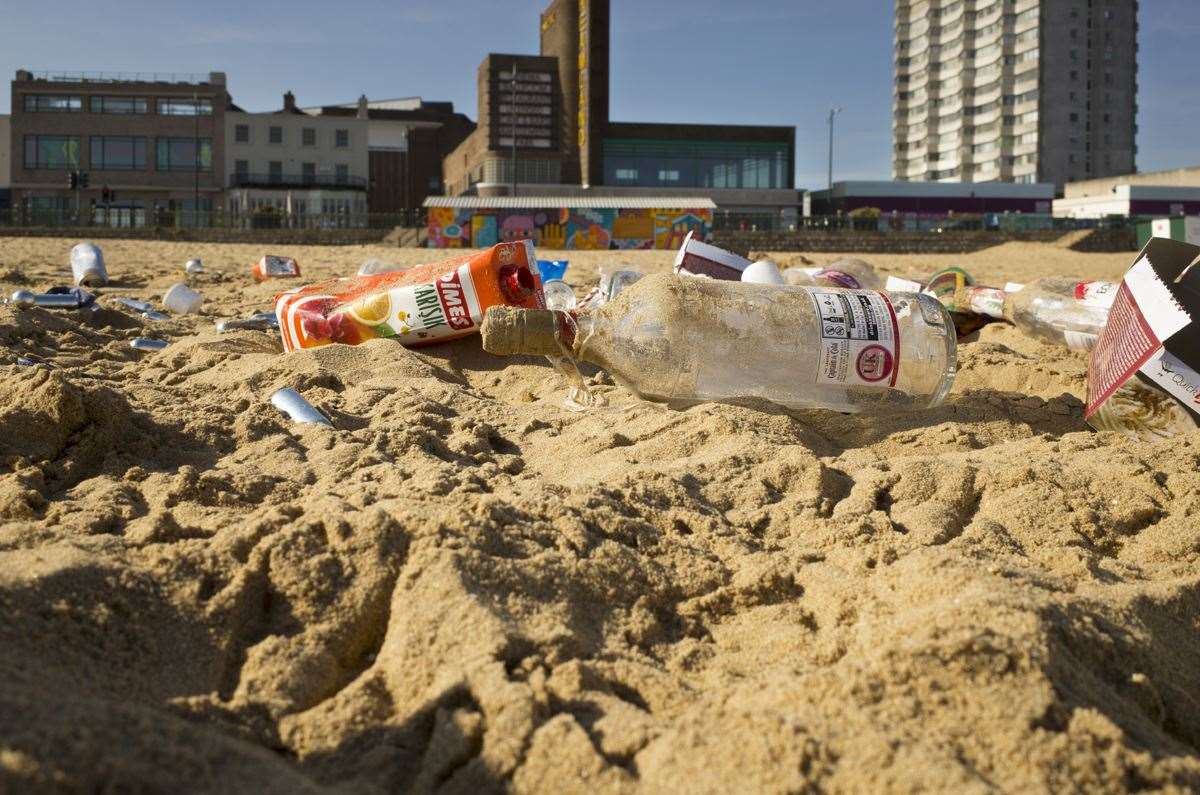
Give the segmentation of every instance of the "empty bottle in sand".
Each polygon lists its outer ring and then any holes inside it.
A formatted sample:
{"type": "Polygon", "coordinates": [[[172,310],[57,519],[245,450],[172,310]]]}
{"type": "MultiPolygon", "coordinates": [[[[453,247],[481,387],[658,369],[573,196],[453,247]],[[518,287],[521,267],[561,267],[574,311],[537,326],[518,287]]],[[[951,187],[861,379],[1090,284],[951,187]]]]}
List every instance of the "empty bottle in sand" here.
{"type": "Polygon", "coordinates": [[[1105,325],[1118,287],[1116,283],[1104,281],[1083,281],[1060,277],[1046,277],[1025,285],[1015,292],[983,287],[965,287],[956,299],[956,304],[968,306],[972,312],[1011,322],[1028,335],[1077,350],[1091,350],[1105,325]]]}
{"type": "Polygon", "coordinates": [[[941,403],[950,388],[956,368],[956,338],[950,317],[941,303],[926,295],[826,288],[786,287],[663,275],[646,276],[593,313],[574,313],[504,307],[489,308],[482,327],[483,347],[494,354],[567,355],[605,368],[621,383],[647,399],[679,403],[758,397],[794,408],[823,408],[846,412],[925,407],[941,403]]]}
{"type": "Polygon", "coordinates": [[[819,287],[837,287],[849,289],[868,289],[875,290],[883,288],[884,282],[871,264],[860,259],[850,258],[843,258],[823,267],[790,267],[783,272],[784,281],[789,285],[819,287]]]}

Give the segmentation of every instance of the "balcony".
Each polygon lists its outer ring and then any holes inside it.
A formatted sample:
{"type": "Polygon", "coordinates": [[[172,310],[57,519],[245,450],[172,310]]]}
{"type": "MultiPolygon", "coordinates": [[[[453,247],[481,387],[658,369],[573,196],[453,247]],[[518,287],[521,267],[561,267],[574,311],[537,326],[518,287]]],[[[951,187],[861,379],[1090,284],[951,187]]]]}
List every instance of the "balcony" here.
{"type": "Polygon", "coordinates": [[[232,188],[252,187],[257,188],[285,188],[290,189],[335,188],[355,190],[365,190],[367,186],[367,178],[351,176],[340,177],[334,174],[241,173],[236,171],[230,175],[228,185],[232,188]]]}

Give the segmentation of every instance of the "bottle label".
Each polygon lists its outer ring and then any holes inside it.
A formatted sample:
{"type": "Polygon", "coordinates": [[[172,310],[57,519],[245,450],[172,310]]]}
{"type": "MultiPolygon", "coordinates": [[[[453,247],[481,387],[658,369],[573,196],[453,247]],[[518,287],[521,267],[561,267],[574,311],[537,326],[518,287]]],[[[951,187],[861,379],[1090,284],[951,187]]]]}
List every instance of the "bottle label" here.
{"type": "Polygon", "coordinates": [[[889,300],[883,293],[871,291],[811,290],[810,294],[821,322],[821,350],[817,383],[865,386],[882,388],[895,386],[899,368],[899,330],[894,310],[889,300]]]}
{"type": "Polygon", "coordinates": [[[1088,281],[1075,284],[1075,297],[1078,302],[1084,305],[1110,309],[1116,296],[1118,284],[1102,281],[1088,281]]]}

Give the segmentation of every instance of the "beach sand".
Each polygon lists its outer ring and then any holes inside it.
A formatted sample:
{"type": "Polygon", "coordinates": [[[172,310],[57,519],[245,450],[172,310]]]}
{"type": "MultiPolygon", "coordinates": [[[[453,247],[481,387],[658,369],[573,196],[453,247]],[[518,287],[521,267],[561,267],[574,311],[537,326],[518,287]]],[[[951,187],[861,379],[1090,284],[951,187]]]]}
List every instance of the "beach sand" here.
{"type": "MultiPolygon", "coordinates": [[[[411,352],[387,340],[282,354],[277,336],[259,331],[217,335],[213,321],[268,308],[281,283],[254,284],[248,269],[264,252],[296,256],[307,280],[351,273],[369,256],[410,264],[442,258],[443,252],[375,247],[297,248],[119,241],[102,242],[113,285],[101,292],[156,300],[196,255],[209,271],[188,280],[205,298],[202,314],[153,323],[123,311],[0,310],[0,792],[306,792],[909,792],[1200,790],[1200,433],[1152,445],[1089,430],[1082,419],[1086,358],[993,325],[960,346],[960,374],[945,406],[913,415],[872,418],[710,404],[679,411],[639,401],[594,377],[610,406],[582,413],[564,410],[565,383],[543,360],[492,358],[472,339],[411,352]],[[267,399],[282,386],[294,387],[333,418],[336,429],[291,424],[267,399]],[[139,334],[172,340],[164,352],[137,353],[126,342],[139,334]],[[44,356],[53,369],[15,365],[17,354],[44,356]]],[[[1133,254],[1079,254],[1058,246],[1013,243],[965,256],[863,256],[889,273],[910,276],[961,263],[987,284],[1054,274],[1117,278],[1133,254]]],[[[0,290],[39,289],[67,281],[70,239],[0,238],[0,290]]],[[[568,280],[582,289],[603,262],[666,270],[674,252],[569,252],[568,280]]]]}

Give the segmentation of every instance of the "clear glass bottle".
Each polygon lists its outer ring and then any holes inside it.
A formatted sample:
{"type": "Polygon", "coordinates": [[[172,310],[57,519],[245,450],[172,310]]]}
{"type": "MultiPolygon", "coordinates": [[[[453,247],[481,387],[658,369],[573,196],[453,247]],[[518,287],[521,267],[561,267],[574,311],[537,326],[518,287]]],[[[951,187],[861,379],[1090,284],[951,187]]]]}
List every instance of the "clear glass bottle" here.
{"type": "Polygon", "coordinates": [[[940,403],[949,391],[956,368],[956,340],[953,325],[943,305],[927,295],[822,288],[784,287],[663,275],[646,276],[593,313],[573,313],[493,307],[481,327],[484,349],[497,354],[564,355],[603,367],[618,381],[646,399],[680,403],[741,398],[761,398],[794,408],[823,408],[846,412],[928,407],[940,403]]]}
{"type": "Polygon", "coordinates": [[[1118,284],[1102,281],[1083,281],[1062,277],[1046,277],[1027,284],[1018,291],[1007,292],[993,288],[967,287],[955,303],[969,307],[971,311],[997,319],[1007,320],[1029,335],[1077,350],[1091,350],[1106,323],[1118,284]]]}

